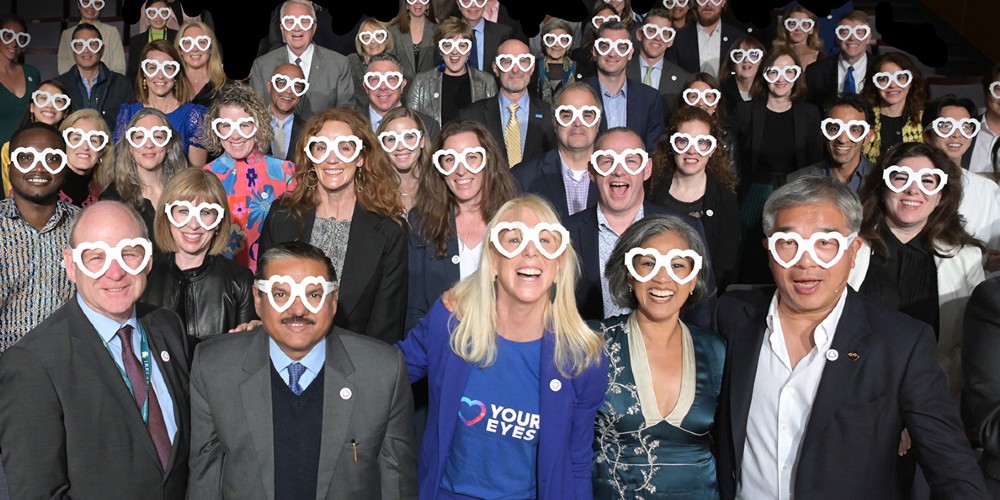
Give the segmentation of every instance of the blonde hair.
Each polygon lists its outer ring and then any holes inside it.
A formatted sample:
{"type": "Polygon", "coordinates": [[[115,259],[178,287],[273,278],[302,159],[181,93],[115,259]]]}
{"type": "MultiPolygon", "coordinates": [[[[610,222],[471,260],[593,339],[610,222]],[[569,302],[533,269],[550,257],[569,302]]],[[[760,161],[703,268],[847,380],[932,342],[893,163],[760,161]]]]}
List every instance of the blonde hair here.
{"type": "MultiPolygon", "coordinates": [[[[199,20],[192,20],[184,23],[179,29],[175,37],[175,48],[180,54],[180,39],[183,37],[186,30],[196,27],[202,30],[211,40],[211,47],[209,51],[208,68],[208,76],[216,92],[228,81],[222,65],[222,55],[217,38],[213,30],[205,23],[199,20]]],[[[181,65],[185,64],[183,57],[180,58],[181,65]]]]}
{"type": "Polygon", "coordinates": [[[230,212],[227,195],[218,177],[210,171],[198,168],[186,168],[175,174],[165,186],[158,201],[154,218],[154,238],[161,251],[177,253],[178,249],[171,232],[172,225],[167,218],[165,210],[167,203],[180,200],[194,202],[199,199],[206,203],[216,203],[224,209],[220,224],[215,228],[208,254],[217,255],[227,249],[231,232],[230,212]]]}
{"type": "Polygon", "coordinates": [[[82,120],[90,120],[95,124],[95,128],[107,134],[108,141],[93,168],[93,175],[89,187],[90,192],[99,193],[112,182],[111,176],[113,172],[113,155],[114,145],[112,141],[112,132],[98,110],[90,108],[85,108],[73,112],[64,118],[59,128],[61,133],[82,120]]]}
{"type": "Polygon", "coordinates": [[[814,24],[814,29],[807,35],[806,44],[811,49],[822,52],[824,44],[820,36],[819,21],[816,15],[804,7],[797,5],[781,17],[781,23],[778,28],[776,38],[773,43],[774,46],[783,46],[790,47],[791,43],[790,36],[784,26],[784,21],[792,16],[790,14],[799,13],[805,14],[814,24]]]}
{"type": "MultiPolygon", "coordinates": [[[[559,223],[559,219],[549,203],[536,195],[527,195],[512,199],[502,205],[486,227],[481,263],[477,270],[454,287],[456,310],[462,319],[451,334],[450,347],[455,354],[469,363],[484,367],[492,364],[497,355],[496,338],[496,285],[493,271],[495,259],[501,258],[490,242],[490,233],[504,215],[513,210],[531,209],[542,223],[559,223]]],[[[554,281],[554,300],[547,304],[544,317],[546,329],[553,333],[555,340],[554,364],[562,376],[571,377],[578,375],[588,368],[598,365],[603,347],[603,338],[588,327],[577,311],[574,286],[579,273],[579,263],[572,245],[568,245],[561,257],[562,261],[554,281]]]]}
{"type": "MultiPolygon", "coordinates": [[[[374,18],[368,18],[359,25],[359,33],[362,31],[366,31],[364,27],[369,26],[371,31],[378,30],[382,30],[386,31],[386,39],[384,43],[385,47],[383,53],[387,54],[392,53],[394,48],[393,39],[388,29],[389,24],[378,20],[374,18]]],[[[365,46],[361,42],[359,36],[355,35],[355,43],[356,53],[364,60],[372,55],[365,55],[365,46]]]]}

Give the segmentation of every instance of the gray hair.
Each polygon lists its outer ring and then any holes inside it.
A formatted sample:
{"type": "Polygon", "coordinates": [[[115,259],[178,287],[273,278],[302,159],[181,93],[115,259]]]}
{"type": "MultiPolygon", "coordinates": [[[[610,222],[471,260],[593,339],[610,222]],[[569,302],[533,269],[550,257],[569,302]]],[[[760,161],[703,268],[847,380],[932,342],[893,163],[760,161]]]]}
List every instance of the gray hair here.
{"type": "Polygon", "coordinates": [[[629,274],[625,264],[625,256],[631,249],[642,246],[649,239],[663,233],[675,233],[686,241],[689,247],[703,257],[702,267],[698,274],[696,284],[692,294],[685,304],[687,306],[697,302],[709,294],[708,271],[711,265],[707,258],[706,247],[699,233],[690,225],[678,216],[663,214],[655,214],[647,216],[631,225],[622,233],[610,255],[605,268],[605,277],[608,281],[608,289],[614,303],[622,307],[634,309],[638,306],[638,302],[628,282],[629,274]]]}
{"type": "Polygon", "coordinates": [[[309,9],[315,22],[317,17],[315,6],[312,1],[308,0],[286,0],[281,6],[280,10],[279,21],[279,26],[281,22],[280,18],[285,16],[286,9],[289,5],[293,4],[297,4],[305,6],[309,9]]]}
{"type": "Polygon", "coordinates": [[[553,18],[542,26],[540,33],[540,37],[548,34],[557,29],[561,29],[575,38],[574,29],[567,21],[559,18],[553,18]]]}
{"type": "Polygon", "coordinates": [[[394,55],[388,52],[386,52],[376,55],[370,57],[365,67],[365,71],[371,71],[371,67],[374,63],[382,61],[390,62],[394,64],[401,70],[402,68],[400,60],[394,55]]]}
{"type": "Polygon", "coordinates": [[[856,193],[846,185],[830,177],[811,175],[799,178],[784,185],[773,192],[767,200],[763,208],[763,226],[764,234],[770,236],[775,230],[775,222],[778,212],[784,209],[805,205],[824,203],[833,203],[846,218],[849,232],[859,232],[861,225],[863,213],[862,206],[856,193]]]}
{"type": "Polygon", "coordinates": [[[142,210],[143,202],[141,181],[137,173],[138,165],[131,153],[130,144],[126,138],[129,129],[135,126],[139,121],[148,116],[154,116],[160,121],[160,125],[168,127],[171,132],[171,139],[165,147],[166,153],[162,166],[164,187],[172,177],[178,171],[189,166],[182,146],[183,140],[177,130],[173,128],[165,114],[155,108],[145,107],[136,112],[128,122],[121,136],[115,146],[111,174],[108,178],[115,184],[122,201],[138,211],[142,210]]]}

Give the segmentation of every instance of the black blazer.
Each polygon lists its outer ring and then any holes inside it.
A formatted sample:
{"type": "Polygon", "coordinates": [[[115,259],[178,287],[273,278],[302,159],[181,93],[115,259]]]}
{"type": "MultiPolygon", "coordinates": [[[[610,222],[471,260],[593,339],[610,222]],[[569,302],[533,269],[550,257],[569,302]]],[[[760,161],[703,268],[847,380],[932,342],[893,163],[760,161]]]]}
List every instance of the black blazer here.
{"type": "MultiPolygon", "coordinates": [[[[738,104],[736,120],[740,158],[737,162],[741,184],[741,194],[752,183],[761,148],[765,141],[776,139],[765,137],[765,116],[767,112],[767,101],[764,97],[738,104]]],[[[794,132],[791,145],[795,150],[795,164],[789,173],[822,160],[822,146],[819,139],[820,114],[817,108],[810,103],[796,102],[788,112],[792,113],[794,132]]],[[[787,137],[781,139],[787,141],[787,137]]]]}
{"type": "Polygon", "coordinates": [[[288,160],[294,162],[296,151],[298,151],[297,144],[303,128],[304,128],[306,120],[302,119],[298,114],[293,114],[292,126],[290,136],[288,150],[285,157],[281,157],[274,155],[271,145],[268,145],[268,149],[265,153],[269,156],[284,160],[288,160]]]}
{"type": "MultiPolygon", "coordinates": [[[[596,205],[565,219],[564,226],[569,231],[572,244],[577,254],[581,269],[581,275],[576,287],[576,300],[580,315],[586,320],[604,320],[605,316],[601,284],[599,234],[597,210],[596,205]]],[[[710,255],[703,259],[708,270],[709,297],[690,308],[686,308],[682,314],[682,319],[691,324],[708,329],[712,328],[712,318],[715,308],[715,280],[712,270],[710,255]]],[[[645,215],[666,214],[678,216],[698,231],[704,241],[707,241],[702,224],[696,219],[688,215],[679,213],[667,207],[644,202],[643,206],[645,215]]]]}
{"type": "Polygon", "coordinates": [[[453,235],[447,240],[447,254],[443,258],[438,256],[437,244],[425,243],[419,234],[420,218],[416,210],[411,210],[408,215],[408,222],[410,226],[408,256],[408,295],[405,326],[405,331],[409,332],[427,313],[432,305],[441,297],[442,293],[452,287],[460,280],[459,247],[453,218],[451,222],[453,235]]]}
{"type": "MultiPolygon", "coordinates": [[[[407,292],[407,264],[406,231],[394,220],[371,212],[356,204],[353,214],[342,276],[338,276],[338,303],[334,325],[392,344],[402,339],[407,292]]],[[[300,216],[276,203],[269,212],[262,226],[259,248],[260,255],[277,244],[288,241],[309,242],[316,217],[315,209],[307,210],[300,216]]]]}
{"type": "MultiPolygon", "coordinates": [[[[662,97],[665,114],[665,121],[668,121],[669,117],[674,111],[678,98],[684,90],[684,84],[691,74],[664,57],[658,87],[654,87],[662,97]]],[[[625,74],[627,78],[641,83],[643,78],[640,60],[641,56],[637,52],[628,63],[625,74]]]]}
{"type": "MultiPolygon", "coordinates": [[[[504,42],[513,37],[513,29],[508,25],[492,22],[484,19],[483,40],[484,38],[483,57],[483,61],[480,61],[483,72],[493,75],[492,65],[496,57],[500,45],[504,42]]],[[[435,65],[439,64],[443,61],[439,53],[435,48],[435,65]]],[[[470,53],[470,65],[471,59],[475,54],[470,53]]]]}
{"type": "MultiPolygon", "coordinates": [[[[566,187],[563,179],[562,164],[558,149],[553,149],[543,155],[521,163],[515,166],[511,171],[521,193],[528,194],[536,194],[548,200],[554,207],[561,221],[570,216],[567,202],[566,187]]],[[[587,199],[586,208],[594,207],[597,203],[598,195],[596,183],[590,181],[587,199]]]]}
{"type": "MultiPolygon", "coordinates": [[[[102,116],[110,129],[114,130],[118,113],[123,104],[135,102],[135,99],[132,82],[122,75],[112,71],[102,62],[102,70],[106,79],[98,84],[91,92],[91,104],[102,116]]],[[[64,85],[75,109],[80,109],[85,102],[83,95],[81,79],[78,67],[74,65],[70,70],[54,79],[64,85]]]]}
{"type": "MultiPolygon", "coordinates": [[[[635,80],[626,79],[626,126],[638,134],[643,140],[647,151],[653,151],[657,142],[664,129],[664,118],[663,103],[658,91],[635,80]]],[[[584,80],[594,89],[598,96],[602,97],[598,76],[594,76],[584,80]]],[[[605,132],[608,128],[606,113],[602,113],[599,133],[605,132]]]]}
{"type": "MultiPolygon", "coordinates": [[[[831,55],[818,60],[805,68],[804,74],[807,86],[807,101],[822,109],[827,101],[836,95],[839,83],[838,76],[839,55],[831,55]]],[[[873,64],[875,59],[871,53],[866,55],[867,61],[866,77],[868,80],[863,85],[871,85],[870,79],[874,73],[873,64]]]]}
{"type": "MultiPolygon", "coordinates": [[[[148,30],[130,37],[128,45],[128,59],[126,69],[126,76],[129,82],[134,82],[136,76],[140,70],[139,65],[140,61],[140,54],[148,42],[148,30]]],[[[167,42],[173,44],[178,31],[168,28],[167,27],[167,42]]]]}
{"type": "Polygon", "coordinates": [[[980,442],[984,450],[980,462],[989,489],[994,498],[1000,497],[1000,370],[996,370],[996,361],[1000,355],[1000,277],[995,277],[978,284],[966,305],[963,328],[964,336],[962,354],[962,366],[965,383],[962,394],[963,416],[967,427],[980,442]]]}
{"type": "MultiPolygon", "coordinates": [[[[696,28],[697,23],[691,23],[678,31],[672,47],[668,48],[665,54],[666,59],[675,63],[689,73],[696,73],[701,72],[700,55],[698,39],[696,28]]],[[[729,24],[722,22],[719,27],[722,31],[720,44],[720,68],[724,60],[729,57],[730,50],[734,42],[746,34],[744,30],[729,24]]]]}
{"type": "Polygon", "coordinates": [[[75,294],[72,298],[4,353],[0,361],[0,447],[11,498],[80,498],[185,499],[187,484],[190,431],[188,349],[183,326],[174,312],[141,303],[136,304],[136,317],[147,332],[151,352],[170,394],[177,426],[166,471],[162,467],[152,440],[120,371],[93,326],[80,307],[75,294]]]}
{"type": "MultiPolygon", "coordinates": [[[[708,175],[704,195],[702,199],[702,217],[699,219],[703,226],[709,251],[712,256],[712,267],[719,290],[723,291],[730,284],[734,283],[736,278],[735,273],[738,265],[741,234],[740,212],[736,194],[717,181],[712,175],[708,175]]],[[[656,192],[651,193],[650,200],[652,204],[665,205],[669,195],[670,184],[666,183],[656,192]]]]}
{"type": "MultiPolygon", "coordinates": [[[[935,498],[985,499],[989,497],[960,421],[955,401],[949,395],[945,377],[935,358],[936,343],[932,328],[903,314],[877,306],[850,289],[831,347],[839,353],[839,359],[826,363],[805,430],[792,494],[795,498],[877,500],[902,498],[897,451],[902,430],[906,427],[912,439],[915,454],[935,498]]],[[[743,453],[759,355],[765,338],[766,318],[774,287],[727,293],[719,301],[716,330],[728,342],[726,365],[716,421],[717,471],[722,499],[732,499],[741,480],[743,453]]]]}
{"type": "MultiPolygon", "coordinates": [[[[541,155],[555,146],[556,142],[551,108],[542,100],[529,95],[529,103],[526,141],[523,147],[522,159],[531,159],[541,155]]],[[[510,167],[504,140],[504,128],[502,124],[499,95],[479,100],[460,110],[459,114],[460,118],[476,121],[485,125],[496,141],[504,158],[510,167]]]]}

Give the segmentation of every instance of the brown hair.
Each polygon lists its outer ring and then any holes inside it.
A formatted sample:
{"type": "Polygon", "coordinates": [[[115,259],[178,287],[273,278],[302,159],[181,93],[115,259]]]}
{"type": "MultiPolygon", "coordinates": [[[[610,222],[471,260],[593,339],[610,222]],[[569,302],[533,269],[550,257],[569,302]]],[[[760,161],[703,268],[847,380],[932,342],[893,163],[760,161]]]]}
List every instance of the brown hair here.
{"type": "Polygon", "coordinates": [[[647,195],[658,191],[664,186],[669,185],[676,169],[674,154],[670,141],[670,136],[678,131],[680,125],[693,121],[700,121],[710,126],[710,134],[716,138],[717,145],[705,168],[707,174],[735,193],[738,185],[738,178],[726,151],[722,148],[721,137],[722,132],[718,120],[700,108],[692,106],[686,106],[677,109],[672,117],[665,133],[661,135],[655,146],[654,152],[651,157],[654,171],[647,195]]]}
{"type": "Polygon", "coordinates": [[[809,19],[813,21],[814,25],[812,32],[807,35],[806,44],[811,49],[822,52],[823,46],[823,41],[820,37],[819,33],[820,29],[819,21],[816,15],[801,5],[797,5],[781,17],[776,37],[773,43],[774,47],[781,46],[790,47],[791,43],[788,32],[784,26],[785,19],[791,18],[791,14],[798,13],[802,13],[807,15],[809,19]]]}
{"type": "MultiPolygon", "coordinates": [[[[404,34],[410,33],[410,23],[411,19],[406,2],[400,2],[400,9],[398,15],[388,24],[391,26],[397,26],[400,32],[404,34]]],[[[433,1],[429,1],[426,6],[425,19],[425,23],[433,23],[436,18],[434,12],[433,1]]]]}
{"type": "MultiPolygon", "coordinates": [[[[748,35],[735,41],[731,47],[730,52],[735,49],[741,49],[745,50],[756,49],[766,52],[765,46],[755,37],[748,35]]],[[[724,82],[735,75],[735,65],[732,61],[729,53],[723,54],[720,53],[720,58],[722,61],[719,74],[719,78],[720,82],[724,82]]]]}
{"type": "MultiPolygon", "coordinates": [[[[478,122],[460,119],[447,123],[439,134],[431,151],[443,149],[444,142],[450,137],[465,132],[471,132],[476,135],[480,144],[486,151],[486,165],[478,175],[484,176],[482,190],[483,194],[479,209],[484,221],[490,221],[505,202],[517,195],[517,189],[513,178],[502,156],[498,145],[484,125],[478,122]]],[[[413,208],[419,216],[420,226],[413,229],[423,244],[434,244],[438,250],[438,257],[446,257],[448,240],[453,234],[452,224],[458,209],[458,204],[444,177],[438,174],[430,162],[421,166],[421,171],[430,174],[420,176],[416,201],[413,208]]]]}
{"type": "Polygon", "coordinates": [[[165,252],[177,252],[178,248],[171,233],[172,226],[166,215],[166,204],[180,200],[194,203],[197,199],[207,203],[216,203],[223,208],[221,223],[214,229],[214,234],[208,251],[208,255],[218,255],[227,249],[231,230],[230,210],[227,195],[218,177],[210,171],[198,168],[187,168],[175,174],[165,186],[158,201],[154,218],[154,238],[159,248],[165,252]]]}
{"type": "Polygon", "coordinates": [[[862,93],[872,106],[882,106],[882,98],[879,90],[872,82],[873,75],[880,71],[883,64],[891,62],[899,66],[901,70],[910,70],[913,75],[906,98],[902,115],[904,122],[921,123],[921,118],[924,111],[928,95],[926,87],[926,82],[920,70],[906,54],[892,52],[881,55],[872,67],[871,75],[865,75],[868,80],[863,86],[862,93]]]}
{"type": "Polygon", "coordinates": [[[768,83],[764,80],[763,75],[766,68],[773,66],[775,61],[782,56],[788,56],[792,59],[794,64],[800,67],[801,71],[799,77],[793,85],[790,100],[794,102],[804,98],[806,94],[805,70],[796,54],[789,47],[777,46],[769,51],[759,65],[757,75],[752,85],[750,93],[753,98],[756,98],[767,95],[769,91],[768,83]]]}
{"type": "Polygon", "coordinates": [[[446,39],[463,38],[473,40],[473,31],[463,21],[456,17],[449,17],[437,25],[434,34],[434,38],[435,50],[439,50],[437,46],[442,39],[446,39]]]}
{"type": "Polygon", "coordinates": [[[696,106],[690,106],[683,98],[683,92],[690,88],[694,83],[701,82],[707,85],[712,89],[720,91],[720,95],[715,107],[714,118],[721,124],[729,124],[729,106],[725,96],[717,79],[709,73],[703,72],[691,74],[684,83],[680,94],[678,94],[675,109],[679,109],[696,106]]]}
{"type": "Polygon", "coordinates": [[[357,167],[355,175],[355,191],[358,203],[364,209],[392,219],[402,226],[400,218],[403,212],[403,207],[397,196],[399,182],[391,163],[372,132],[368,119],[355,109],[344,106],[329,108],[315,115],[307,121],[295,146],[295,160],[294,189],[281,198],[281,206],[299,215],[317,207],[316,181],[314,176],[311,189],[305,179],[310,172],[315,172],[315,166],[304,152],[304,148],[310,137],[316,135],[325,123],[332,121],[343,122],[349,126],[353,134],[362,140],[362,149],[359,158],[364,160],[364,165],[357,167]]]}
{"type": "Polygon", "coordinates": [[[149,92],[146,83],[146,77],[141,68],[141,61],[145,60],[149,52],[154,51],[158,51],[166,53],[171,59],[179,64],[180,68],[174,79],[173,94],[180,104],[185,104],[191,100],[190,90],[185,74],[183,60],[178,52],[171,43],[165,40],[158,40],[150,42],[142,48],[139,59],[140,63],[140,67],[135,77],[134,86],[137,101],[145,105],[148,104],[149,92]]]}
{"type": "Polygon", "coordinates": [[[392,121],[403,118],[408,118],[416,124],[416,128],[421,132],[422,138],[425,142],[425,146],[421,149],[416,162],[413,166],[415,173],[418,178],[423,175],[425,166],[430,164],[431,152],[429,146],[431,138],[428,136],[428,132],[422,120],[415,110],[404,106],[400,106],[389,111],[383,116],[376,133],[380,134],[385,131],[388,126],[392,121]]]}

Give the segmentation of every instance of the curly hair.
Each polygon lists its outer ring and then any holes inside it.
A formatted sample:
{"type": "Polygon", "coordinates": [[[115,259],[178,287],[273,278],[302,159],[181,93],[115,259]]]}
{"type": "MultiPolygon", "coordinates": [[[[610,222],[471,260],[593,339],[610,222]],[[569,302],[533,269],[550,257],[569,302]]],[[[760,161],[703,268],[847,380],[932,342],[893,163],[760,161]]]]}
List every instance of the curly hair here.
{"type": "Polygon", "coordinates": [[[315,136],[327,122],[336,121],[345,123],[362,142],[361,154],[358,159],[363,160],[363,167],[358,165],[355,175],[354,189],[358,202],[362,208],[391,219],[402,225],[401,216],[403,212],[403,206],[398,197],[399,182],[393,166],[371,129],[368,119],[357,110],[344,106],[329,108],[315,115],[307,121],[295,146],[295,160],[294,189],[280,199],[281,206],[301,216],[305,211],[316,208],[318,201],[317,187],[309,188],[305,179],[308,172],[314,172],[316,167],[305,153],[304,148],[310,137],[315,136]]]}
{"type": "Polygon", "coordinates": [[[875,73],[881,71],[883,65],[887,63],[894,63],[902,70],[908,70],[914,75],[908,88],[902,116],[905,122],[920,123],[925,107],[928,96],[925,79],[917,65],[907,55],[900,53],[892,52],[880,56],[872,67],[871,75],[863,87],[862,93],[873,106],[884,106],[880,92],[871,81],[875,73]]]}
{"type": "MultiPolygon", "coordinates": [[[[649,194],[657,192],[665,186],[669,185],[676,170],[675,154],[670,143],[670,136],[679,130],[680,126],[691,121],[701,121],[709,126],[711,135],[719,139],[722,133],[718,120],[700,108],[690,106],[680,108],[674,113],[665,133],[661,135],[651,156],[654,171],[650,184],[649,194]]],[[[731,161],[720,143],[708,160],[705,171],[728,189],[735,193],[739,182],[731,161]]]]}
{"type": "MultiPolygon", "coordinates": [[[[460,119],[448,123],[440,132],[431,151],[436,151],[444,148],[444,142],[452,136],[465,132],[472,132],[477,136],[479,144],[486,150],[486,165],[478,175],[483,176],[482,199],[479,208],[483,221],[490,221],[502,204],[517,195],[516,184],[500,152],[500,148],[484,125],[478,122],[460,119]]],[[[442,258],[446,257],[448,241],[455,231],[452,229],[454,218],[458,211],[458,203],[443,175],[422,175],[419,181],[414,209],[419,217],[420,225],[413,230],[424,245],[434,244],[438,250],[437,255],[442,258]]],[[[429,162],[421,166],[421,171],[433,173],[435,168],[429,162]]]]}
{"type": "Polygon", "coordinates": [[[165,115],[157,109],[145,107],[139,110],[128,123],[125,130],[115,147],[113,167],[109,177],[116,186],[122,201],[137,211],[141,213],[143,208],[142,186],[137,170],[138,166],[132,154],[132,147],[126,138],[128,129],[135,127],[140,120],[148,116],[154,116],[160,121],[159,125],[168,127],[171,131],[171,138],[165,147],[166,153],[162,164],[163,180],[164,186],[171,179],[174,174],[187,167],[188,163],[182,148],[182,140],[165,115]]]}
{"type": "MultiPolygon", "coordinates": [[[[180,104],[184,104],[190,101],[191,97],[191,91],[185,73],[183,61],[179,53],[170,42],[163,40],[156,40],[149,43],[142,48],[139,56],[140,66],[142,61],[146,59],[150,51],[158,51],[166,53],[172,61],[178,62],[180,66],[179,72],[174,76],[173,94],[180,104]]],[[[137,101],[145,105],[149,105],[149,94],[148,87],[144,85],[146,78],[145,74],[140,67],[136,74],[133,84],[137,101]]]]}
{"type": "Polygon", "coordinates": [[[273,138],[273,131],[270,125],[271,115],[259,94],[247,84],[239,82],[234,83],[223,87],[218,91],[201,123],[201,136],[203,140],[204,147],[214,154],[220,154],[223,150],[222,142],[213,130],[212,122],[219,117],[221,108],[227,106],[239,107],[253,118],[257,129],[254,138],[255,150],[259,152],[267,151],[273,138]]]}

